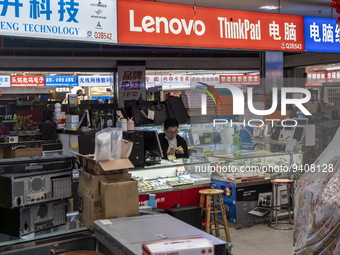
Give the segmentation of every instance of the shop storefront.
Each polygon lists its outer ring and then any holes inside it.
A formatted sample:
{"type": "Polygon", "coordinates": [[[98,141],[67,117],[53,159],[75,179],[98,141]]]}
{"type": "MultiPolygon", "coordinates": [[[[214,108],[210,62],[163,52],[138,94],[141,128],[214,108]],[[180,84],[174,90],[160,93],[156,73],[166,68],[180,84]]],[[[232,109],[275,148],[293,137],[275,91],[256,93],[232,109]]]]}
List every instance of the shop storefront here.
{"type": "MultiPolygon", "coordinates": [[[[116,0],[109,3],[69,3],[63,7],[54,3],[38,15],[29,3],[25,12],[22,5],[14,9],[8,8],[2,30],[2,47],[0,59],[0,110],[1,154],[4,162],[0,172],[0,180],[8,196],[0,196],[0,206],[3,216],[0,231],[0,251],[9,254],[18,248],[18,254],[27,248],[33,251],[32,242],[42,241],[41,250],[49,249],[51,243],[80,248],[87,242],[88,250],[99,250],[104,253],[111,248],[102,243],[98,244],[91,233],[98,224],[92,224],[97,219],[139,215],[151,206],[160,210],[191,206],[199,208],[199,190],[211,187],[224,190],[223,199],[229,223],[238,229],[269,221],[270,204],[274,202],[271,179],[288,178],[297,182],[304,172],[326,171],[330,178],[329,161],[326,169],[313,163],[330,143],[340,125],[340,67],[338,60],[340,29],[333,19],[274,14],[267,14],[189,6],[143,1],[116,0]],[[112,132],[109,139],[130,140],[134,145],[117,166],[96,163],[89,155],[97,153],[108,144],[99,144],[95,134],[110,127],[123,129],[118,139],[112,132]],[[191,156],[187,159],[174,159],[163,154],[158,135],[164,132],[164,119],[175,116],[180,121],[176,133],[185,140],[191,156]],[[118,190],[130,190],[135,196],[132,201],[113,195],[118,190]],[[30,173],[13,170],[7,164],[9,158],[30,173]],[[34,160],[22,162],[21,157],[49,157],[44,164],[34,160]],[[258,207],[267,207],[267,213],[260,215],[253,210],[258,207]],[[173,98],[180,99],[180,104],[170,104],[173,98]],[[117,204],[126,209],[123,213],[117,211],[117,204]],[[126,121],[133,118],[133,127],[126,121]],[[44,165],[56,165],[50,170],[44,165]]],[[[282,187],[278,203],[283,204],[293,201],[286,188],[282,187]]],[[[303,243],[299,242],[299,249],[303,249],[303,243]]]]}

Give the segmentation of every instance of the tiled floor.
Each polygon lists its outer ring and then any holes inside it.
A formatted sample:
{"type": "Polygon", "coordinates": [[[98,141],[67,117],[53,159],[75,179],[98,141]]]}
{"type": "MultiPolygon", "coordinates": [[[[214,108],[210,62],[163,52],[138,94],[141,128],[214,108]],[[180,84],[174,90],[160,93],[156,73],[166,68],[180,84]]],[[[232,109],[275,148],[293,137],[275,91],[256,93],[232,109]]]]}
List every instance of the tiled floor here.
{"type": "MultiPolygon", "coordinates": [[[[230,229],[231,235],[232,255],[292,255],[293,253],[292,246],[293,248],[293,230],[276,230],[268,227],[267,224],[258,224],[248,228],[236,229],[231,227],[230,229]]],[[[220,238],[225,240],[224,237],[220,238]]]]}

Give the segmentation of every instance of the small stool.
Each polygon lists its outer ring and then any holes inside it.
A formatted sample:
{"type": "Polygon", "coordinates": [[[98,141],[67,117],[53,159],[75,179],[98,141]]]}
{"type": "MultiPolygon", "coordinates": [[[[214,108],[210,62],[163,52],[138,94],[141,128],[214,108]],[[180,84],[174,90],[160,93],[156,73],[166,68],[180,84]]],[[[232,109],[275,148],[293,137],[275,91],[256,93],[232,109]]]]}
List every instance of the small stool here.
{"type": "Polygon", "coordinates": [[[231,242],[230,234],[223,201],[222,196],[224,190],[214,189],[204,189],[199,191],[200,195],[200,205],[202,212],[206,212],[205,232],[209,233],[213,230],[215,230],[215,235],[219,238],[219,229],[224,229],[225,231],[226,241],[231,242]],[[218,222],[218,213],[222,214],[223,223],[218,222]],[[219,227],[218,224],[224,225],[223,227],[219,227]],[[213,214],[213,222],[210,221],[213,214]],[[211,228],[211,225],[214,225],[214,228],[211,228]]]}
{"type": "Polygon", "coordinates": [[[275,229],[284,230],[289,230],[294,228],[293,226],[289,227],[290,226],[286,227],[280,226],[277,224],[294,224],[291,220],[291,212],[293,215],[293,201],[291,200],[292,196],[292,191],[294,180],[288,179],[274,179],[270,181],[273,185],[273,198],[274,198],[274,190],[275,192],[275,199],[273,199],[272,199],[270,216],[270,220],[268,226],[275,229]],[[283,185],[287,185],[287,193],[288,199],[287,204],[279,204],[279,191],[278,187],[283,185]],[[288,212],[288,222],[286,222],[278,221],[278,216],[279,212],[288,212]]]}

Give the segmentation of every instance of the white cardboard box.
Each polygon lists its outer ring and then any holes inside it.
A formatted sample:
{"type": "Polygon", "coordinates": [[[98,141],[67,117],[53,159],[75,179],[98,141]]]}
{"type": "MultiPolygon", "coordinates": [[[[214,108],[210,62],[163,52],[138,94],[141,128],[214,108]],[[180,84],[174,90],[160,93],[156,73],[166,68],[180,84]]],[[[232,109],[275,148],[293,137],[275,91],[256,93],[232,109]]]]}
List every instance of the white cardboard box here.
{"type": "Polygon", "coordinates": [[[193,238],[172,239],[168,239],[160,241],[151,242],[142,244],[143,255],[195,255],[199,254],[214,255],[214,247],[212,243],[208,239],[201,237],[191,237],[193,238]]]}

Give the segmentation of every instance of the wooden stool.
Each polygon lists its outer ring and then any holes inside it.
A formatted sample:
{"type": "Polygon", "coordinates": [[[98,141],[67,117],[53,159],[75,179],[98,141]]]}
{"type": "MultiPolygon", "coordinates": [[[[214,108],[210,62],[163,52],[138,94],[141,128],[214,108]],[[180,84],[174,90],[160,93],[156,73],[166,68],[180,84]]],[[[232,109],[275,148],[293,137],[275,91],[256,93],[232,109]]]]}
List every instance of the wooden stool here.
{"type": "Polygon", "coordinates": [[[294,210],[293,205],[293,196],[292,192],[294,181],[295,180],[287,179],[272,179],[271,182],[273,186],[273,197],[271,205],[270,220],[268,225],[272,228],[282,230],[289,230],[294,229],[294,224],[291,220],[291,213],[292,215],[294,210]],[[287,203],[285,204],[281,204],[282,201],[280,201],[279,196],[279,186],[283,186],[281,185],[286,185],[287,187],[287,203]],[[288,222],[279,221],[278,218],[279,212],[288,212],[288,222]],[[288,225],[287,227],[279,226],[282,224],[290,224],[291,226],[288,225]],[[275,194],[275,199],[274,196],[274,192],[275,194]]]}
{"type": "Polygon", "coordinates": [[[226,241],[231,242],[230,234],[227,221],[224,204],[222,198],[223,190],[215,189],[204,189],[199,191],[200,195],[200,205],[202,212],[206,212],[205,232],[209,233],[213,230],[215,230],[215,236],[219,238],[219,229],[224,229],[225,231],[226,241]],[[218,222],[218,213],[222,214],[223,223],[218,222]],[[219,227],[218,224],[224,225],[223,227],[219,227]],[[213,214],[213,222],[210,221],[213,214]],[[211,225],[214,225],[214,228],[211,228],[211,225]]]}

